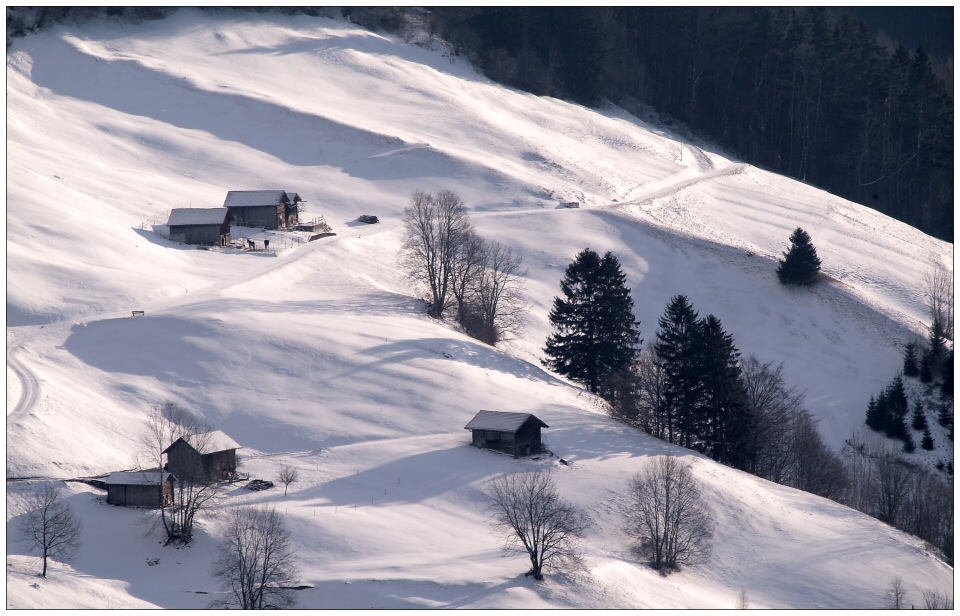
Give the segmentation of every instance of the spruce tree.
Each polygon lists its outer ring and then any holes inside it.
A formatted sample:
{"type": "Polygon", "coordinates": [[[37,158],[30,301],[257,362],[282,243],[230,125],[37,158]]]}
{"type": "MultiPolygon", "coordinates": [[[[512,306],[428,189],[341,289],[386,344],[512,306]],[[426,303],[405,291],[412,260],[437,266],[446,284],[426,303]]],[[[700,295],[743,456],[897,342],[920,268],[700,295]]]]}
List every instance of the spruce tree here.
{"type": "Polygon", "coordinates": [[[871,430],[878,431],[884,431],[886,423],[885,409],[881,409],[878,400],[872,396],[871,396],[868,404],[865,423],[871,430]]]}
{"type": "Polygon", "coordinates": [[[556,332],[549,336],[544,350],[547,357],[543,363],[549,368],[587,386],[592,393],[598,393],[612,375],[626,368],[635,358],[641,343],[638,325],[633,313],[633,302],[618,260],[609,252],[602,258],[594,251],[585,248],[567,268],[561,284],[562,297],[555,297],[549,318],[556,332]]]}
{"type": "Polygon", "coordinates": [[[898,375],[885,391],[886,396],[885,403],[886,422],[885,431],[888,437],[906,440],[909,435],[906,422],[906,418],[908,402],[902,378],[898,375]]]}
{"type": "Polygon", "coordinates": [[[662,399],[665,407],[662,414],[667,420],[669,442],[690,448],[695,440],[697,419],[697,408],[701,400],[703,387],[701,373],[699,322],[695,311],[685,296],[678,295],[673,297],[658,322],[657,339],[654,346],[657,365],[663,370],[665,379],[664,392],[662,399]]]}
{"type": "Polygon", "coordinates": [[[703,399],[696,429],[704,445],[702,450],[715,460],[742,469],[749,468],[753,457],[751,451],[753,420],[747,402],[747,396],[738,359],[740,354],[734,345],[732,337],[724,331],[720,322],[714,315],[710,315],[701,321],[699,329],[703,390],[703,399]]]}
{"type": "Polygon", "coordinates": [[[929,451],[933,449],[934,445],[931,433],[928,426],[924,430],[921,445],[922,448],[929,451]]]}
{"type": "Polygon", "coordinates": [[[919,398],[915,401],[911,421],[911,425],[913,429],[921,431],[927,428],[928,424],[925,413],[924,414],[922,402],[919,398]]]}
{"type": "Polygon", "coordinates": [[[811,286],[816,280],[820,269],[821,262],[818,256],[809,236],[803,229],[798,227],[790,236],[791,246],[779,262],[777,273],[778,278],[781,284],[788,285],[811,286]]]}
{"type": "Polygon", "coordinates": [[[904,453],[913,453],[916,449],[916,445],[911,435],[908,432],[903,438],[903,447],[902,449],[904,453]]]}
{"type": "Polygon", "coordinates": [[[916,343],[910,342],[905,347],[903,371],[904,376],[915,377],[919,376],[919,369],[916,350],[916,343]]]}

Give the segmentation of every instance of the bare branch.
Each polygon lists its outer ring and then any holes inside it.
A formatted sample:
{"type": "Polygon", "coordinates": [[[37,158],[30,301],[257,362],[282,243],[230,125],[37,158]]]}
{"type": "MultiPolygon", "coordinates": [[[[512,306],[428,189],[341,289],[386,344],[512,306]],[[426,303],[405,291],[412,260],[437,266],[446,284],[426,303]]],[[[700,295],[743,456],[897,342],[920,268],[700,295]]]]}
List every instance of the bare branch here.
{"type": "Polygon", "coordinates": [[[64,501],[60,488],[53,483],[45,482],[36,487],[28,498],[27,505],[29,509],[19,522],[19,528],[23,542],[30,548],[36,548],[41,551],[42,565],[41,577],[46,577],[48,558],[54,558],[61,561],[69,560],[76,554],[80,545],[80,521],[64,501]]]}

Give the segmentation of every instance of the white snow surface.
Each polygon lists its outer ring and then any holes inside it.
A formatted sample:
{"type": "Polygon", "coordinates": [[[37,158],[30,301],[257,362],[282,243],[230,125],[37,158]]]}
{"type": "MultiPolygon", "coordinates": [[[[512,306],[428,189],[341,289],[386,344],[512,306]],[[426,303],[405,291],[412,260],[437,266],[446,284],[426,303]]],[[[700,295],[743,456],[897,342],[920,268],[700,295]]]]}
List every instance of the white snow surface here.
{"type": "MultiPolygon", "coordinates": [[[[436,43],[415,45],[334,19],[180,11],[168,19],[136,25],[85,23],[19,39],[7,51],[7,477],[76,478],[136,468],[148,407],[170,400],[187,407],[241,444],[242,469],[253,478],[273,479],[282,463],[299,469],[289,493],[228,488],[225,506],[268,503],[282,511],[298,547],[303,583],[299,606],[323,608],[732,608],[744,588],[752,608],[877,608],[892,577],[901,575],[914,604],[926,588],[952,593],[953,573],[923,542],[830,501],[752,477],[609,420],[598,400],[540,367],[549,309],[566,266],[581,248],[615,252],[628,277],[644,339],[653,340],[658,317],[673,294],[686,294],[701,315],[716,314],[743,353],[783,363],[834,449],[862,425],[867,400],[900,371],[902,343],[925,332],[922,277],[936,262],[952,268],[952,246],[866,208],[694,145],[609,105],[600,111],[495,85],[436,43]],[[523,336],[493,349],[427,317],[397,262],[403,208],[414,189],[455,191],[464,198],[478,232],[523,254],[531,316],[523,336]],[[663,578],[643,564],[622,532],[618,495],[650,456],[671,452],[691,462],[718,524],[709,563],[663,578]],[[532,582],[522,556],[503,557],[484,510],[483,492],[493,478],[534,469],[550,469],[562,495],[586,510],[593,522],[584,543],[585,569],[532,582]],[[200,251],[162,239],[151,231],[175,207],[219,207],[227,191],[280,187],[306,198],[307,218],[323,215],[338,235],[309,243],[267,234],[278,252],[200,251]],[[471,447],[464,426],[480,409],[532,413],[550,425],[543,437],[556,458],[516,459],[471,447]],[[775,279],[776,262],[797,225],[810,233],[829,279],[808,290],[784,288],[775,279]],[[381,225],[355,223],[360,213],[377,214],[381,225]]],[[[83,545],[76,558],[40,580],[35,557],[15,541],[29,481],[7,481],[7,608],[204,607],[221,591],[209,573],[223,517],[203,516],[196,541],[186,548],[163,547],[142,510],[106,506],[103,490],[68,481],[68,502],[83,520],[83,545]]]]}

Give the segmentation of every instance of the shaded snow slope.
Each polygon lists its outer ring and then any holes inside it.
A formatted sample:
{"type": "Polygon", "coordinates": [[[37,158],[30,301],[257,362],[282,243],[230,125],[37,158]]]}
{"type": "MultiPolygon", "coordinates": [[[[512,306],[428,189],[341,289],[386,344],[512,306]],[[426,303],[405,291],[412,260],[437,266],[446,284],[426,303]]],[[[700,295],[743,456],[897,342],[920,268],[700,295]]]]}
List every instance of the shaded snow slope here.
{"type": "MultiPolygon", "coordinates": [[[[862,422],[866,401],[900,369],[900,345],[923,327],[922,278],[933,262],[952,263],[951,246],[862,207],[698,147],[679,140],[614,108],[598,111],[493,85],[456,58],[332,20],[182,12],[138,27],[87,23],[17,40],[8,52],[7,476],[69,478],[134,468],[148,406],[172,399],[238,440],[250,476],[272,479],[280,463],[295,464],[302,475],[289,494],[229,489],[227,503],[270,502],[287,513],[310,590],[300,591],[300,605],[312,607],[733,607],[743,587],[756,607],[877,607],[888,580],[900,574],[914,591],[949,588],[953,574],[916,540],[833,503],[753,478],[644,436],[605,417],[600,402],[540,368],[550,306],[567,263],[584,247],[617,253],[631,285],[643,336],[649,342],[670,296],[684,292],[701,315],[716,314],[744,353],[784,363],[790,383],[803,389],[828,441],[837,446],[862,422]],[[397,264],[403,207],[416,188],[454,190],[464,198],[478,231],[523,253],[531,312],[525,334],[499,348],[488,347],[426,317],[397,264]],[[719,522],[712,562],[663,579],[637,561],[620,530],[616,494],[646,458],[670,450],[691,460],[719,522]],[[523,577],[523,558],[502,559],[483,512],[482,490],[499,473],[553,467],[561,492],[587,509],[595,523],[586,542],[587,570],[538,584],[523,577]],[[296,190],[307,202],[308,218],[322,215],[338,235],[267,254],[197,250],[161,239],[149,230],[173,207],[220,207],[228,189],[296,190]],[[549,448],[574,466],[559,466],[555,459],[517,460],[471,448],[464,426],[479,408],[535,413],[552,427],[543,433],[549,448]],[[775,262],[796,225],[809,231],[831,280],[807,291],[777,285],[775,262]],[[355,223],[360,213],[379,215],[379,226],[355,223]],[[567,199],[583,203],[579,211],[558,208],[567,199]]],[[[221,521],[205,517],[196,545],[182,551],[159,547],[137,511],[107,507],[97,489],[70,483],[70,502],[84,517],[84,546],[77,560],[35,589],[24,550],[8,546],[8,607],[203,607],[217,589],[207,573],[221,521]]],[[[8,536],[14,534],[24,482],[8,487],[8,536]]]]}

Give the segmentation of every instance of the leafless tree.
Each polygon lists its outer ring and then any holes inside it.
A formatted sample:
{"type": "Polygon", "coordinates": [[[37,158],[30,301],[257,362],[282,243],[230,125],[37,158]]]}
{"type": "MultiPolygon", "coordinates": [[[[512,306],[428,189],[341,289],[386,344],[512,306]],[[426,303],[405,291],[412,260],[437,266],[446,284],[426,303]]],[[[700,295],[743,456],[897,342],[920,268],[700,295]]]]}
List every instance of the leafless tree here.
{"type": "Polygon", "coordinates": [[[834,499],[841,496],[846,487],[847,478],[843,463],[839,456],[829,448],[823,440],[817,427],[817,421],[810,413],[803,409],[794,410],[791,446],[791,456],[794,461],[792,476],[787,485],[824,497],[834,499]]]}
{"type": "Polygon", "coordinates": [[[928,589],[921,592],[924,602],[924,609],[949,610],[953,610],[953,601],[945,594],[932,589],[928,589]]]}
{"type": "MultiPolygon", "coordinates": [[[[196,515],[203,510],[213,509],[218,505],[221,495],[219,486],[207,478],[199,463],[168,469],[176,477],[172,506],[159,508],[158,516],[167,538],[167,543],[189,543],[192,539],[192,532],[196,515]]],[[[202,455],[209,449],[210,428],[190,411],[175,403],[169,401],[161,405],[153,406],[148,413],[147,425],[141,440],[150,456],[142,468],[155,470],[162,477],[164,472],[163,465],[163,452],[179,439],[189,437],[192,446],[202,455]]]]}
{"type": "Polygon", "coordinates": [[[429,290],[430,316],[440,319],[447,306],[454,261],[463,243],[471,236],[472,228],[468,219],[468,214],[461,198],[451,191],[441,191],[434,195],[417,189],[411,197],[410,205],[405,209],[404,225],[405,233],[402,251],[403,260],[413,281],[429,290]]]}
{"type": "Polygon", "coordinates": [[[450,290],[456,300],[458,315],[462,324],[468,313],[467,308],[471,293],[477,273],[483,265],[486,251],[486,241],[472,230],[464,234],[463,240],[458,244],[452,265],[450,290]]]}
{"type": "Polygon", "coordinates": [[[260,507],[237,507],[230,512],[225,536],[219,547],[219,555],[214,563],[212,572],[228,595],[226,600],[215,603],[214,607],[238,607],[242,609],[278,609],[294,607],[295,601],[293,586],[298,579],[299,571],[295,559],[295,552],[281,515],[274,508],[260,507]]]}
{"type": "Polygon", "coordinates": [[[912,477],[912,467],[903,459],[898,450],[886,444],[879,445],[874,453],[874,466],[876,485],[874,493],[875,497],[875,516],[882,521],[895,526],[899,524],[907,507],[912,477]]]}
{"type": "Polygon", "coordinates": [[[746,589],[742,587],[738,597],[738,604],[736,608],[746,610],[744,609],[749,609],[749,601],[746,589]]]}
{"type": "Polygon", "coordinates": [[[630,480],[628,498],[624,513],[627,519],[625,532],[639,542],[640,551],[662,575],[683,565],[691,565],[703,562],[709,557],[714,524],[701,498],[699,482],[693,477],[690,465],[670,455],[656,457],[630,480]]]}
{"type": "Polygon", "coordinates": [[[552,567],[558,569],[576,567],[582,564],[579,541],[590,523],[585,514],[562,498],[549,474],[543,470],[529,473],[504,475],[493,482],[487,495],[490,502],[489,508],[494,528],[503,535],[505,552],[528,554],[532,568],[525,574],[542,581],[544,568],[552,567]]]}
{"type": "Polygon", "coordinates": [[[900,576],[896,576],[891,580],[884,593],[883,598],[885,603],[884,607],[888,609],[904,609],[906,606],[906,589],[900,576]]]}
{"type": "Polygon", "coordinates": [[[755,453],[751,472],[762,478],[781,484],[786,483],[794,463],[790,445],[794,439],[795,419],[803,403],[803,393],[787,386],[783,374],[783,363],[775,367],[772,362],[763,363],[752,354],[741,361],[743,382],[747,395],[747,402],[754,419],[752,448],[755,453]]]}
{"type": "Polygon", "coordinates": [[[954,294],[953,274],[940,263],[936,263],[924,275],[924,279],[927,305],[932,320],[939,320],[946,338],[953,341],[954,331],[954,310],[953,306],[954,294]]]}
{"type": "Polygon", "coordinates": [[[486,336],[479,338],[490,345],[519,334],[523,328],[527,307],[523,292],[522,278],[526,273],[521,271],[522,257],[508,247],[498,242],[485,242],[481,263],[473,279],[472,289],[473,305],[486,336]]]}
{"type": "Polygon", "coordinates": [[[297,468],[287,465],[282,465],[279,470],[277,475],[277,479],[279,482],[284,484],[285,488],[284,496],[287,496],[287,490],[289,485],[298,481],[299,476],[297,468]]]}
{"type": "Polygon", "coordinates": [[[19,527],[23,542],[30,548],[36,548],[41,551],[42,565],[41,577],[46,577],[48,558],[54,558],[63,562],[75,555],[80,545],[80,521],[64,501],[60,488],[53,483],[45,482],[40,484],[32,491],[27,500],[28,511],[20,518],[19,527]]]}

